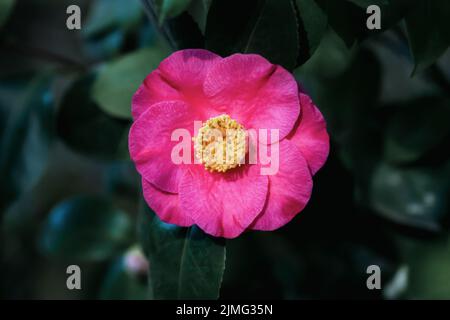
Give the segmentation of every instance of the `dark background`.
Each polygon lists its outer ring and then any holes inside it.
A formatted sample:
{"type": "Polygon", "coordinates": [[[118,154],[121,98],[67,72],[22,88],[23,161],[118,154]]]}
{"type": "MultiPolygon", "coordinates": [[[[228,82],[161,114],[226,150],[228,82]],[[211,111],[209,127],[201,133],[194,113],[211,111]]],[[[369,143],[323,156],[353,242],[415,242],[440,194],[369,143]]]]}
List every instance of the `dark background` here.
{"type": "MultiPolygon", "coordinates": [[[[139,178],[129,158],[127,147],[131,96],[145,76],[170,52],[184,48],[207,48],[224,56],[246,48],[288,68],[311,96],[326,118],[331,139],[331,149],[328,161],[315,177],[313,195],[307,207],[291,223],[273,233],[249,232],[227,243],[226,266],[220,298],[296,298],[450,299],[449,185],[450,103],[449,1],[386,1],[339,0],[255,1],[174,1],[180,6],[164,10],[163,1],[113,0],[72,1],[60,0],[3,0],[0,4],[0,296],[4,299],[142,299],[149,297],[147,265],[141,249],[146,208],[142,201],[139,178]],[[367,31],[365,6],[377,2],[382,8],[382,31],[367,31]],[[66,289],[66,266],[78,264],[82,270],[82,291],[66,289]],[[66,9],[69,4],[79,4],[82,14],[82,30],[68,30],[66,9]],[[366,268],[373,263],[381,268],[382,290],[368,290],[366,268]],[[255,30],[249,43],[249,30],[255,30]]],[[[164,268],[166,261],[149,260],[150,276],[153,268],[164,268]]]]}

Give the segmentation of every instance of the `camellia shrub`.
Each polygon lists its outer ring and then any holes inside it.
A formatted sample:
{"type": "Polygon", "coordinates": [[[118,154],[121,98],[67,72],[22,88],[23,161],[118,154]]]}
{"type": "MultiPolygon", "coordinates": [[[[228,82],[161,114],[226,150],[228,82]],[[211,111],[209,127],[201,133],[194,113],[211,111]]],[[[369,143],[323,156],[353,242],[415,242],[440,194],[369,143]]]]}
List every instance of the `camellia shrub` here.
{"type": "Polygon", "coordinates": [[[383,299],[450,299],[449,279],[450,257],[449,237],[450,55],[450,1],[444,0],[118,0],[9,0],[0,2],[0,297],[10,299],[191,299],[244,298],[311,299],[350,298],[383,299]]]}

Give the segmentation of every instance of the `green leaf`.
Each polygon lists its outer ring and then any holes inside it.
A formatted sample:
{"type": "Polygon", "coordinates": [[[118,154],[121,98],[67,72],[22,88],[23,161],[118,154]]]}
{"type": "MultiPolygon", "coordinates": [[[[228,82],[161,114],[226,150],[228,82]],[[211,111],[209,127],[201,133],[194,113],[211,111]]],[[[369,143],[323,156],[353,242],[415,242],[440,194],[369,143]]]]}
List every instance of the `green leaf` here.
{"type": "Polygon", "coordinates": [[[108,270],[104,281],[101,286],[99,294],[99,298],[105,300],[143,300],[148,298],[148,288],[145,275],[148,271],[148,264],[146,268],[144,275],[139,274],[138,270],[133,270],[134,266],[130,266],[130,259],[134,257],[138,259],[146,259],[140,255],[142,254],[133,249],[132,249],[113,261],[108,270]]]}
{"type": "MultiPolygon", "coordinates": [[[[75,32],[66,28],[66,20],[68,16],[66,12],[67,7],[74,2],[68,1],[52,1],[29,0],[25,1],[17,1],[11,19],[2,29],[2,47],[10,49],[0,51],[0,74],[8,73],[19,74],[26,71],[45,70],[50,66],[57,67],[63,66],[69,68],[83,69],[89,58],[85,55],[82,39],[79,32],[75,32]]],[[[82,13],[86,12],[88,1],[79,1],[79,5],[82,13]]],[[[82,28],[84,21],[82,16],[82,28]]]]}
{"type": "Polygon", "coordinates": [[[128,36],[135,37],[143,20],[143,11],[139,0],[122,1],[120,0],[98,0],[93,2],[89,9],[87,18],[83,25],[81,32],[84,41],[83,46],[91,59],[98,61],[104,61],[109,59],[117,54],[123,46],[128,36]]]}
{"type": "Polygon", "coordinates": [[[128,243],[132,228],[131,223],[127,215],[123,212],[113,207],[111,203],[106,199],[89,196],[77,196],[62,202],[52,209],[48,216],[40,235],[39,242],[40,248],[43,253],[49,256],[62,259],[68,259],[88,261],[88,260],[97,261],[106,259],[117,253],[120,250],[128,243]]]}
{"type": "MultiPolygon", "coordinates": [[[[195,48],[204,48],[204,38],[198,24],[194,20],[192,16],[186,11],[173,18],[167,20],[160,26],[159,30],[169,45],[172,50],[177,50],[195,48]]],[[[158,19],[156,9],[152,1],[153,0],[143,0],[143,4],[148,17],[154,25],[158,19]]]]}
{"type": "Polygon", "coordinates": [[[450,2],[445,0],[437,0],[433,1],[423,0],[419,0],[414,3],[413,7],[409,12],[405,18],[407,27],[409,41],[412,54],[414,58],[415,66],[412,74],[422,71],[431,65],[446,51],[450,44],[450,40],[448,24],[448,20],[450,16],[450,2]]]}
{"type": "MultiPolygon", "coordinates": [[[[54,118],[53,101],[49,91],[49,79],[45,76],[37,76],[31,83],[24,93],[20,91],[20,94],[24,94],[23,100],[16,100],[16,104],[9,114],[4,129],[4,135],[2,138],[0,158],[0,172],[3,182],[0,187],[0,207],[13,199],[19,194],[31,189],[39,179],[47,167],[47,162],[54,137],[53,116],[54,118]]],[[[8,102],[14,103],[12,96],[8,102]]]]}
{"type": "Polygon", "coordinates": [[[393,1],[373,0],[315,0],[324,11],[328,17],[328,22],[331,27],[344,41],[348,47],[352,47],[356,43],[360,42],[366,38],[380,33],[392,27],[402,19],[406,13],[412,1],[406,0],[397,0],[393,1]],[[381,15],[381,30],[369,30],[366,25],[367,20],[370,15],[366,13],[367,3],[380,5],[381,15]]]}
{"type": "Polygon", "coordinates": [[[408,269],[408,283],[405,294],[402,298],[411,299],[449,299],[450,295],[450,288],[448,284],[450,281],[450,274],[448,271],[450,267],[450,239],[447,235],[434,240],[424,240],[420,241],[415,239],[403,238],[398,238],[398,247],[400,247],[403,258],[408,269]]]}
{"type": "Polygon", "coordinates": [[[185,12],[175,18],[168,20],[165,24],[165,29],[167,33],[166,37],[174,50],[177,50],[193,48],[205,48],[205,40],[197,23],[193,20],[192,16],[185,12]]]}
{"type": "Polygon", "coordinates": [[[441,228],[440,224],[446,213],[448,205],[446,199],[448,187],[448,183],[443,175],[430,169],[422,169],[408,168],[402,169],[382,164],[376,170],[373,177],[371,189],[371,204],[378,213],[393,221],[398,223],[431,231],[437,231],[441,228]]]}
{"type": "Polygon", "coordinates": [[[100,107],[103,111],[112,116],[127,119],[131,119],[131,100],[133,95],[147,75],[156,68],[159,64],[167,55],[168,51],[161,47],[145,48],[124,56],[119,59],[105,65],[101,71],[92,88],[92,98],[100,107]]]}
{"type": "Polygon", "coordinates": [[[104,113],[90,97],[90,93],[94,77],[88,76],[77,79],[62,97],[57,116],[57,130],[58,134],[69,147],[78,152],[83,154],[101,159],[129,159],[127,144],[128,129],[130,125],[129,121],[122,120],[111,117],[104,113]]]}
{"type": "Polygon", "coordinates": [[[210,50],[225,56],[238,52],[245,53],[257,53],[267,58],[270,62],[281,65],[290,70],[295,67],[299,53],[299,41],[295,8],[290,0],[254,0],[248,1],[228,0],[226,1],[214,1],[209,11],[206,29],[206,47],[210,50]]]}
{"type": "Polygon", "coordinates": [[[212,0],[193,0],[190,5],[188,9],[188,13],[191,15],[194,20],[198,25],[203,35],[205,33],[207,18],[210,6],[211,6],[212,0]]]}
{"type": "Polygon", "coordinates": [[[126,35],[122,30],[118,29],[111,32],[105,34],[100,37],[95,37],[87,39],[84,43],[86,51],[93,60],[100,61],[108,60],[118,54],[125,40],[126,35]]]}
{"type": "Polygon", "coordinates": [[[307,80],[316,77],[332,79],[343,73],[349,66],[354,56],[354,50],[350,50],[343,41],[334,31],[330,30],[324,36],[314,55],[309,60],[294,71],[296,75],[301,78],[305,77],[307,80]]]}
{"type": "Polygon", "coordinates": [[[317,4],[322,8],[328,17],[328,22],[331,27],[344,41],[348,47],[352,47],[358,39],[361,39],[367,31],[366,22],[367,17],[365,11],[358,6],[351,2],[342,0],[316,0],[317,4]]]}
{"type": "Polygon", "coordinates": [[[380,157],[382,143],[380,123],[375,112],[381,84],[381,76],[380,63],[374,54],[366,49],[355,48],[350,51],[339,37],[332,33],[324,38],[316,53],[309,61],[296,71],[296,76],[305,87],[324,115],[330,135],[339,146],[337,152],[345,167],[353,173],[357,192],[356,200],[367,207],[367,191],[373,169],[380,157]],[[347,89],[351,82],[352,90],[347,89]]]}
{"type": "Polygon", "coordinates": [[[296,4],[298,9],[301,20],[302,25],[305,31],[308,43],[308,54],[311,56],[315,51],[319,45],[322,38],[327,28],[328,24],[328,19],[326,15],[322,9],[318,6],[315,0],[296,0],[296,4]]]}
{"type": "Polygon", "coordinates": [[[141,192],[140,185],[141,176],[137,172],[133,162],[126,162],[114,162],[110,165],[108,167],[106,171],[105,181],[107,188],[109,194],[116,196],[125,198],[129,198],[133,203],[137,202],[134,200],[138,199],[141,192]]]}
{"type": "Polygon", "coordinates": [[[141,5],[139,0],[129,0],[125,1],[121,0],[98,0],[93,3],[89,11],[89,15],[82,29],[82,32],[85,37],[94,37],[116,28],[126,32],[127,31],[137,26],[143,15],[141,5]]]}
{"type": "MultiPolygon", "coordinates": [[[[405,0],[385,0],[387,1],[380,0],[378,5],[380,6],[381,12],[381,29],[378,33],[376,30],[370,30],[368,34],[375,34],[386,31],[389,29],[394,29],[408,13],[412,6],[414,5],[415,1],[405,0]]],[[[373,2],[376,4],[377,0],[373,2]]],[[[368,15],[365,16],[368,17],[368,15]]]]}
{"type": "Polygon", "coordinates": [[[342,43],[335,41],[335,37],[326,36],[323,44],[328,46],[321,46],[311,60],[296,71],[296,76],[300,78],[305,77],[312,82],[313,86],[310,91],[313,98],[320,107],[327,121],[328,128],[333,137],[341,146],[340,151],[347,154],[346,159],[350,169],[356,169],[355,166],[364,166],[371,162],[366,157],[373,158],[372,155],[377,152],[368,151],[377,147],[373,143],[367,143],[367,137],[372,141],[378,137],[372,133],[377,130],[376,120],[373,114],[373,108],[376,104],[380,86],[380,80],[381,76],[379,62],[371,52],[365,49],[361,50],[355,55],[348,51],[342,43]],[[348,90],[348,83],[353,83],[353,90],[348,90]],[[340,66],[331,67],[333,62],[340,66]],[[314,81],[313,76],[321,76],[314,81]]]}
{"type": "Polygon", "coordinates": [[[192,0],[154,0],[159,22],[161,24],[168,18],[172,18],[177,16],[188,8],[192,0]]]}
{"type": "Polygon", "coordinates": [[[219,292],[225,267],[225,244],[223,239],[213,238],[205,234],[197,227],[182,228],[164,223],[144,204],[146,210],[141,213],[141,239],[144,250],[148,255],[150,265],[149,284],[154,299],[215,299],[219,297],[219,292]]]}
{"type": "Polygon", "coordinates": [[[411,62],[408,45],[404,40],[400,39],[394,30],[389,30],[378,37],[378,41],[385,43],[385,45],[379,45],[372,43],[371,47],[381,63],[382,73],[382,89],[380,99],[382,105],[392,105],[407,106],[406,104],[418,98],[426,96],[434,96],[442,93],[435,81],[430,81],[426,74],[421,74],[411,78],[411,62]]]}
{"type": "Polygon", "coordinates": [[[15,2],[15,0],[0,0],[0,28],[5,24],[14,6],[15,2]]]}
{"type": "Polygon", "coordinates": [[[425,155],[431,150],[439,146],[446,138],[450,136],[450,127],[447,120],[450,119],[450,100],[438,97],[430,97],[418,99],[409,103],[405,106],[397,109],[395,114],[391,118],[388,123],[386,130],[386,138],[384,152],[385,157],[389,162],[400,163],[416,161],[425,155]]]}

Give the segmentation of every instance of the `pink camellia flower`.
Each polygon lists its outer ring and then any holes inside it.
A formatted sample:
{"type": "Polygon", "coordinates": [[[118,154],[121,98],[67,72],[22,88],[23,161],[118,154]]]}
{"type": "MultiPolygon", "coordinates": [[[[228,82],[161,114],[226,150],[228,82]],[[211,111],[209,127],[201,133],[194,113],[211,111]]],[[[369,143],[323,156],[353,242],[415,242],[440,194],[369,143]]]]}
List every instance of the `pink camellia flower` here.
{"type": "MultiPolygon", "coordinates": [[[[288,71],[256,54],[235,54],[224,58],[205,50],[192,49],[175,52],[163,61],[158,68],[148,75],[132,99],[132,113],[134,121],[129,134],[129,148],[131,157],[142,177],[143,192],[146,202],[164,222],[184,226],[196,225],[209,234],[217,237],[234,238],[246,230],[274,230],[286,224],[304,208],[310,197],[312,189],[312,177],[325,163],[329,150],[329,139],[324,118],[308,96],[300,90],[294,78],[288,71]],[[245,163],[218,164],[207,156],[198,163],[175,163],[172,159],[172,152],[179,141],[173,139],[172,134],[177,129],[183,128],[194,137],[189,143],[194,150],[193,155],[205,155],[201,148],[203,143],[198,137],[212,127],[223,131],[232,128],[245,130],[256,129],[278,130],[279,141],[257,141],[256,145],[276,145],[279,151],[279,166],[277,172],[271,175],[261,174],[261,163],[245,163]],[[195,133],[194,121],[200,121],[203,126],[195,133]]],[[[230,144],[237,151],[235,141],[225,138],[223,146],[230,144]]],[[[243,151],[248,157],[248,147],[243,151]]]]}

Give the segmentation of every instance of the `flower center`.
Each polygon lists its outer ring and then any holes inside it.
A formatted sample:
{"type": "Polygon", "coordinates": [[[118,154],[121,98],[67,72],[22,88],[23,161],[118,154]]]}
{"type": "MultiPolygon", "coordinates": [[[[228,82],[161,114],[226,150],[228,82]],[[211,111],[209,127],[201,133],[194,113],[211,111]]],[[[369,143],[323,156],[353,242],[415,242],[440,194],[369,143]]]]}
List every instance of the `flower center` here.
{"type": "Polygon", "coordinates": [[[246,139],[245,128],[229,116],[225,114],[208,119],[199,130],[197,136],[193,138],[194,144],[195,156],[204,166],[209,171],[225,172],[229,170],[237,167],[244,163],[246,151],[246,139]]]}

